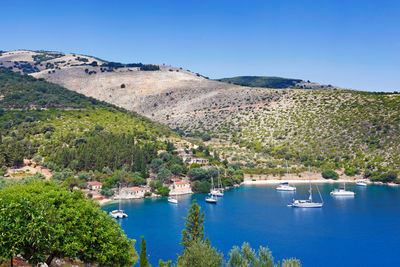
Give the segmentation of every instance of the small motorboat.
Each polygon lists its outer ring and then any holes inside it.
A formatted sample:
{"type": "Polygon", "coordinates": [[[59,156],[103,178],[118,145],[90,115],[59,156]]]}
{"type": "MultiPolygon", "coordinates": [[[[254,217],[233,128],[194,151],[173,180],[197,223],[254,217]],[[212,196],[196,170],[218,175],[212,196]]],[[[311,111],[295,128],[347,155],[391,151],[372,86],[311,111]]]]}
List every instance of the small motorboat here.
{"type": "Polygon", "coordinates": [[[346,188],[345,181],[344,183],[344,187],[342,188],[337,188],[335,189],[331,192],[329,193],[333,196],[339,197],[341,196],[352,197],[356,194],[355,193],[351,191],[347,191],[346,188]]]}
{"type": "Polygon", "coordinates": [[[367,181],[364,179],[359,179],[361,180],[356,180],[356,185],[359,186],[367,186],[367,181]]]}
{"type": "Polygon", "coordinates": [[[178,204],[178,200],[175,198],[171,196],[172,197],[168,197],[168,202],[175,204],[178,204]]]}
{"type": "Polygon", "coordinates": [[[296,191],[296,187],[290,185],[286,182],[282,183],[275,189],[278,191],[296,191]]]}

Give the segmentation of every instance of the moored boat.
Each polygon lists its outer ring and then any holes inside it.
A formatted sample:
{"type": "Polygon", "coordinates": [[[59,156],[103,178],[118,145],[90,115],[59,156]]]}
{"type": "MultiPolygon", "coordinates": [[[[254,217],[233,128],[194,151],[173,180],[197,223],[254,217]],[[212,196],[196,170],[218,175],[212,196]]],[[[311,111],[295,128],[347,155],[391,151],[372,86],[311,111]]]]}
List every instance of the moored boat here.
{"type": "Polygon", "coordinates": [[[318,186],[317,187],[321,200],[321,202],[313,202],[312,195],[311,177],[310,174],[310,165],[309,168],[309,199],[305,200],[293,200],[293,202],[289,205],[288,206],[299,208],[320,208],[324,205],[323,200],[320,192],[318,186]]]}

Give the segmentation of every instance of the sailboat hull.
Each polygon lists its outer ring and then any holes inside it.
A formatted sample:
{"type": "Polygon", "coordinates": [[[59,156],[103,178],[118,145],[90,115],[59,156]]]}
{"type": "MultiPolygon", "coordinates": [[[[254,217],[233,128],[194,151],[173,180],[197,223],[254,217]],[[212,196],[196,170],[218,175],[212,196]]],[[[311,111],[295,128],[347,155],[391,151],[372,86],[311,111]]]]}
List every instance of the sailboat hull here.
{"type": "Polygon", "coordinates": [[[323,203],[309,202],[294,202],[290,205],[293,207],[298,208],[319,208],[323,207],[323,203]]]}

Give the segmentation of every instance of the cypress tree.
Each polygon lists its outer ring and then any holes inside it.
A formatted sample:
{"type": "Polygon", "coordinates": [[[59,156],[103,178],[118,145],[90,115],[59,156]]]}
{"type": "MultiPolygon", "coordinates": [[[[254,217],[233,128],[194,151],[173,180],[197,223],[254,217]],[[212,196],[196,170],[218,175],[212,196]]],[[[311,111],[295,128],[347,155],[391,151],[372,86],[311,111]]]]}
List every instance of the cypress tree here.
{"type": "Polygon", "coordinates": [[[203,226],[204,221],[204,212],[202,213],[200,207],[194,199],[193,203],[188,211],[188,216],[184,219],[186,220],[185,224],[185,228],[182,232],[181,244],[185,249],[189,247],[194,240],[203,241],[209,245],[209,241],[207,237],[205,240],[204,225],[203,226]]]}
{"type": "Polygon", "coordinates": [[[151,266],[148,261],[147,256],[146,247],[146,243],[143,236],[142,237],[141,244],[140,261],[140,267],[151,267],[151,266]]]}

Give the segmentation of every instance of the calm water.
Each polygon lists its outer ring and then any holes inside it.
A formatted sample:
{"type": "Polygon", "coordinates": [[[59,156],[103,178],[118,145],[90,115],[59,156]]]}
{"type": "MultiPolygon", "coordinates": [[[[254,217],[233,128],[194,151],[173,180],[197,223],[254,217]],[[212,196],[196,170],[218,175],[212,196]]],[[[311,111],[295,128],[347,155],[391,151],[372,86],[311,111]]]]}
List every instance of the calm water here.
{"type": "MultiPolygon", "coordinates": [[[[147,251],[150,256],[150,263],[157,267],[158,259],[176,259],[176,253],[181,251],[179,244],[185,216],[192,200],[196,198],[205,214],[205,230],[214,246],[226,255],[232,246],[248,241],[252,247],[267,246],[271,249],[276,260],[288,257],[295,257],[301,260],[304,266],[400,266],[400,259],[395,252],[400,246],[400,188],[374,185],[363,188],[350,184],[345,187],[356,192],[356,197],[337,199],[330,197],[329,192],[339,184],[329,184],[319,185],[325,204],[322,209],[299,209],[287,207],[294,196],[302,199],[308,197],[307,185],[296,185],[298,193],[284,192],[277,192],[274,185],[245,186],[226,192],[224,197],[220,198],[217,205],[204,203],[204,193],[179,198],[179,205],[169,204],[166,199],[122,201],[122,207],[130,217],[121,221],[122,227],[128,236],[139,241],[135,247],[140,251],[140,237],[144,236],[147,242],[147,251]]],[[[103,208],[107,211],[117,208],[118,204],[112,204],[103,208]]],[[[315,190],[314,198],[319,199],[315,190]]]]}

